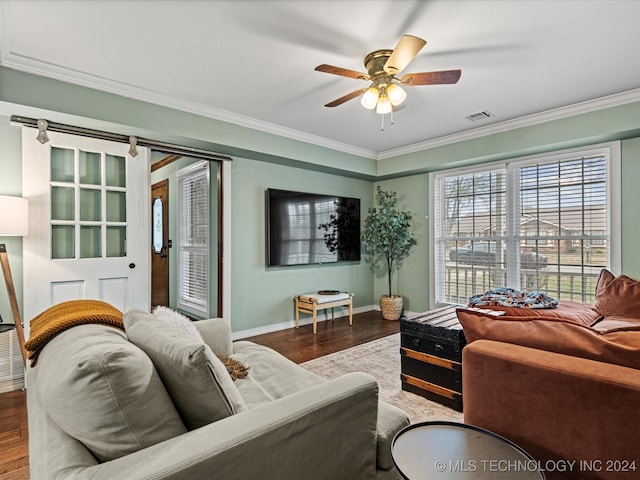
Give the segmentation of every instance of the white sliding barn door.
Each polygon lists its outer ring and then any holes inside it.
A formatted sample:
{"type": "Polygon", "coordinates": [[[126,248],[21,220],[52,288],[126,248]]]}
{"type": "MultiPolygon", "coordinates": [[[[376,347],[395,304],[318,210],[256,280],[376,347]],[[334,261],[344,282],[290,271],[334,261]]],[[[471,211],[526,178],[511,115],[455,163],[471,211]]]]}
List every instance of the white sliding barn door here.
{"type": "Polygon", "coordinates": [[[35,139],[37,132],[34,128],[23,127],[23,196],[29,199],[30,211],[29,235],[23,241],[24,263],[24,313],[25,323],[50,306],[64,301],[78,299],[94,299],[106,301],[125,313],[130,308],[150,309],[150,268],[149,249],[150,241],[148,149],[138,147],[138,156],[132,158],[128,153],[129,145],[85,137],[49,132],[50,141],[42,145],[35,139]]]}

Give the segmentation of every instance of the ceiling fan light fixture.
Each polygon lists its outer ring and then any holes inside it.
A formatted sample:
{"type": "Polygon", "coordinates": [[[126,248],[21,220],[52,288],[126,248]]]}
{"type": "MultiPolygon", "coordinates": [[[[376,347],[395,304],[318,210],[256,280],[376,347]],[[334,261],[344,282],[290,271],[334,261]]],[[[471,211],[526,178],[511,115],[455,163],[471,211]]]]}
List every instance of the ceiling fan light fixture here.
{"type": "Polygon", "coordinates": [[[403,88],[399,84],[393,83],[387,87],[386,92],[390,102],[393,106],[397,106],[403,103],[406,99],[407,95],[403,88]]]}
{"type": "Polygon", "coordinates": [[[376,108],[376,104],[377,104],[379,96],[379,90],[375,86],[371,86],[365,93],[361,100],[361,105],[368,109],[372,109],[376,108]]]}
{"type": "Polygon", "coordinates": [[[376,113],[381,114],[391,113],[392,111],[392,104],[389,99],[387,95],[381,95],[378,100],[376,108],[376,113]]]}

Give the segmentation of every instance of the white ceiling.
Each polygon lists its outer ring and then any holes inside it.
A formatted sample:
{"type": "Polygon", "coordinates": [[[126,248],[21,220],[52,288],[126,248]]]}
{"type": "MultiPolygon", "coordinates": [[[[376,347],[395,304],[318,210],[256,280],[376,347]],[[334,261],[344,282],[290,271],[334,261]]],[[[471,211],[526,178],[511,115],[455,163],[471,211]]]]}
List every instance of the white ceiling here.
{"type": "Polygon", "coordinates": [[[555,116],[640,98],[640,62],[638,58],[640,6],[639,0],[427,1],[378,0],[374,1],[214,1],[116,1],[0,0],[0,65],[120,94],[378,159],[422,145],[479,132],[508,128],[553,109],[555,116]],[[323,105],[355,89],[367,86],[367,82],[314,71],[315,66],[324,63],[364,72],[363,57],[375,49],[394,48],[403,33],[423,37],[428,43],[404,72],[462,69],[458,84],[410,87],[405,105],[395,113],[395,123],[380,130],[380,115],[363,108],[357,98],[332,109],[323,105]],[[465,116],[487,110],[496,116],[476,123],[465,116]]]}

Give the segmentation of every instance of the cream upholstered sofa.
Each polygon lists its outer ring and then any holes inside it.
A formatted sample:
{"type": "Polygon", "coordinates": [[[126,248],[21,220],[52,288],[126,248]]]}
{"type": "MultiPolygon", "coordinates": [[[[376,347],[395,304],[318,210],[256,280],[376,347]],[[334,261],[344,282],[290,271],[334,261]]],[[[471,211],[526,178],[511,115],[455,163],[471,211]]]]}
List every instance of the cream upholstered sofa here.
{"type": "Polygon", "coordinates": [[[125,332],[117,328],[93,324],[75,326],[53,337],[39,353],[36,366],[26,368],[29,433],[30,473],[32,479],[155,479],[306,479],[352,479],[397,478],[390,451],[390,440],[410,421],[403,411],[379,401],[376,380],[364,373],[352,373],[330,381],[315,375],[268,348],[245,340],[232,343],[229,323],[221,318],[194,322],[202,341],[189,337],[147,312],[131,311],[124,315],[125,332]],[[248,376],[233,381],[218,356],[229,356],[248,368],[248,376]]]}

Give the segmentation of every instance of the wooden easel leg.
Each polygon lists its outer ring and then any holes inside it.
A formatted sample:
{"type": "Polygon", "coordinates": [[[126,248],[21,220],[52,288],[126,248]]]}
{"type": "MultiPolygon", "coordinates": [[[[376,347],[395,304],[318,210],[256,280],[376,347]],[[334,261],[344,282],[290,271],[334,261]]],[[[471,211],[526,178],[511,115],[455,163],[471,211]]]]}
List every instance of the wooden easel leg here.
{"type": "Polygon", "coordinates": [[[28,355],[24,346],[25,342],[24,332],[22,322],[18,305],[7,252],[5,244],[0,244],[0,261],[2,268],[6,285],[13,318],[19,342],[24,364],[26,365],[28,355]]]}

